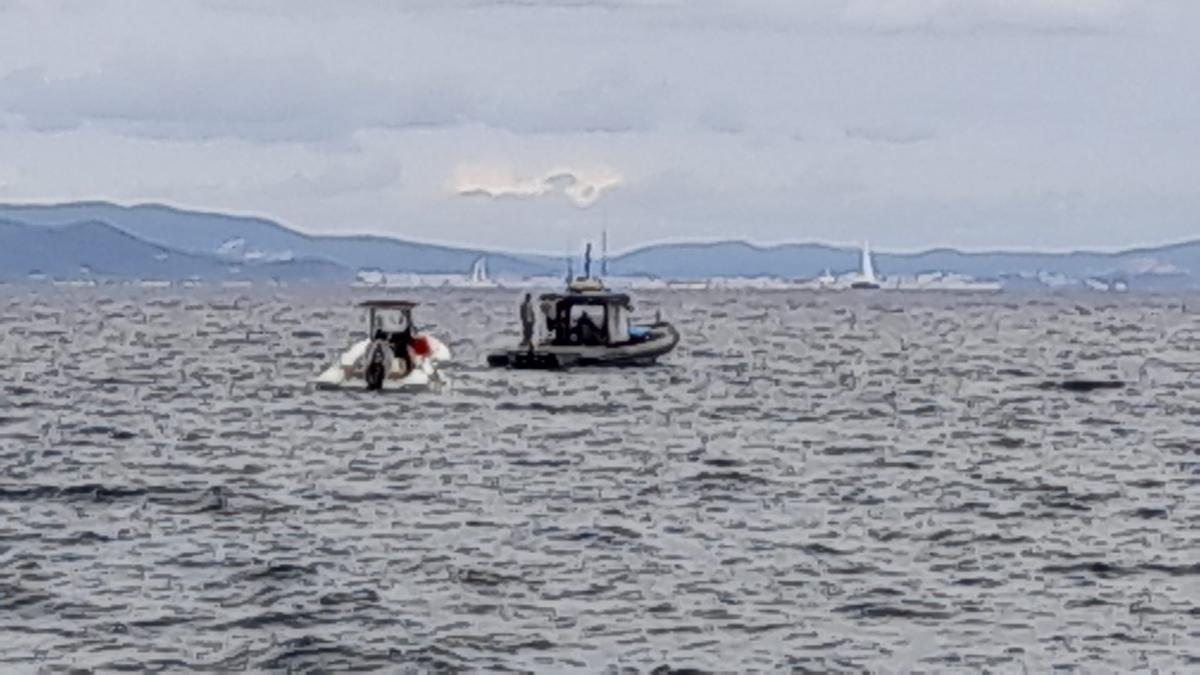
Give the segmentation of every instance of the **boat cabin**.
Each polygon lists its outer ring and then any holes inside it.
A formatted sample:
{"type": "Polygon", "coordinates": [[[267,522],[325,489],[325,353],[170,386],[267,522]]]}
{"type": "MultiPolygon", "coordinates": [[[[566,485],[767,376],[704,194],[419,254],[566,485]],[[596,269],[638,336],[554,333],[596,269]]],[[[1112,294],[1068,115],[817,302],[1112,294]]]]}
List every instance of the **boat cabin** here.
{"type": "Polygon", "coordinates": [[[632,310],[629,295],[600,291],[589,291],[564,294],[545,294],[539,297],[549,336],[548,343],[556,345],[582,345],[599,346],[623,344],[630,342],[629,314],[632,310]]]}
{"type": "Polygon", "coordinates": [[[368,311],[368,324],[367,337],[372,340],[385,340],[392,344],[396,354],[404,353],[404,349],[411,341],[416,329],[412,315],[412,311],[419,303],[402,300],[371,300],[362,302],[358,306],[368,311]],[[391,312],[400,321],[389,330],[383,317],[391,312]]]}

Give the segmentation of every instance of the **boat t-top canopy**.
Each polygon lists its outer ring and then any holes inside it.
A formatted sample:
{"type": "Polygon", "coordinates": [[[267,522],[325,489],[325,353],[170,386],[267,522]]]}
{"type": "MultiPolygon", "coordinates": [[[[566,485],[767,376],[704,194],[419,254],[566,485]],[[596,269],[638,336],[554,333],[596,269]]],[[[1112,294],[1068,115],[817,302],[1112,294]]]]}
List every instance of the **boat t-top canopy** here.
{"type": "Polygon", "coordinates": [[[410,310],[420,303],[402,300],[369,300],[359,303],[358,307],[376,310],[410,310]]]}
{"type": "Polygon", "coordinates": [[[539,297],[542,302],[548,302],[556,304],[579,305],[606,305],[628,306],[630,302],[630,298],[627,294],[621,293],[595,292],[585,292],[583,293],[570,293],[566,294],[556,293],[544,294],[539,297]]]}
{"type": "Polygon", "coordinates": [[[418,303],[404,300],[386,299],[370,300],[359,303],[359,307],[367,310],[368,326],[368,332],[372,334],[381,327],[381,323],[378,319],[381,312],[398,311],[408,326],[407,330],[411,330],[413,321],[412,316],[412,310],[418,303]]]}

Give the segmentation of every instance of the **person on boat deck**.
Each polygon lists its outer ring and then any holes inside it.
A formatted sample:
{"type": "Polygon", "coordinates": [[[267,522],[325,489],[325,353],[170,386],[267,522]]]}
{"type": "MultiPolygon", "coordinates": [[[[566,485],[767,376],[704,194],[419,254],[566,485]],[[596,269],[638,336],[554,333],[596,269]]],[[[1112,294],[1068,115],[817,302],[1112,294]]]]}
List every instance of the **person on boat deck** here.
{"type": "Polygon", "coordinates": [[[599,337],[599,327],[591,318],[585,309],[582,313],[577,321],[577,325],[580,337],[581,344],[589,345],[598,343],[599,337]]]}
{"type": "Polygon", "coordinates": [[[404,326],[402,330],[392,332],[390,338],[391,347],[394,355],[405,362],[406,372],[411,372],[413,365],[411,356],[409,353],[409,346],[412,341],[414,330],[412,317],[410,311],[404,311],[402,315],[404,319],[404,326]]]}
{"type": "Polygon", "coordinates": [[[532,347],[534,330],[536,317],[531,294],[526,292],[524,300],[520,307],[520,318],[522,325],[523,333],[522,346],[527,346],[532,347]]]}

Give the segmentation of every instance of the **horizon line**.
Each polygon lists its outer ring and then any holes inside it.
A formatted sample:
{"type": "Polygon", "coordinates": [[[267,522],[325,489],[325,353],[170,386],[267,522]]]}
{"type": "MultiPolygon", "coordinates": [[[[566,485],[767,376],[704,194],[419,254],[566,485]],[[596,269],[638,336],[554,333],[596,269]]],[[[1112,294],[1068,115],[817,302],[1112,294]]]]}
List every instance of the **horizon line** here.
{"type": "MultiPolygon", "coordinates": [[[[289,224],[275,217],[249,211],[222,211],[207,207],[187,206],[161,201],[121,201],[100,198],[96,199],[29,201],[0,201],[0,207],[39,208],[99,205],[131,210],[137,208],[156,208],[191,214],[261,220],[308,238],[382,238],[406,243],[510,256],[534,256],[559,259],[580,253],[516,250],[478,244],[404,237],[393,233],[365,232],[328,233],[316,232],[289,224]]],[[[1109,256],[1133,253],[1146,249],[1165,248],[1200,243],[1200,236],[1169,241],[1108,247],[1052,247],[1048,248],[1000,247],[965,248],[949,244],[924,244],[910,248],[872,248],[871,254],[908,257],[940,252],[949,252],[970,255],[1097,255],[1109,256]]],[[[812,246],[849,251],[862,251],[864,244],[813,239],[805,240],[777,240],[769,242],[746,238],[696,237],[679,236],[656,239],[608,254],[609,260],[658,247],[687,245],[709,247],[725,244],[738,244],[762,251],[789,247],[812,246]]],[[[578,237],[580,243],[596,243],[597,238],[578,237]]]]}

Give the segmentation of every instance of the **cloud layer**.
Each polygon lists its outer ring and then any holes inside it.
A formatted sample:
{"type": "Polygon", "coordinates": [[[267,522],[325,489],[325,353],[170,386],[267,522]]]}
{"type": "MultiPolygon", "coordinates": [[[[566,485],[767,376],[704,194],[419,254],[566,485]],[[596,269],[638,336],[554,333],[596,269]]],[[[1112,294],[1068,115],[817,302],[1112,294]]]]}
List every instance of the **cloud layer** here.
{"type": "Polygon", "coordinates": [[[765,0],[438,0],[338,2],[331,0],[183,0],[171,3],[131,0],[0,0],[0,200],[109,199],[169,202],[276,216],[310,231],[375,231],[417,238],[529,248],[544,245],[547,227],[581,235],[606,223],[623,244],[687,236],[870,241],[879,246],[1111,246],[1192,236],[1199,197],[1190,177],[1200,173],[1200,157],[1190,150],[1200,139],[1200,93],[1191,84],[1200,68],[1200,7],[1185,0],[765,0]]]}
{"type": "Polygon", "coordinates": [[[850,24],[890,30],[975,30],[991,28],[1043,31],[1086,31],[1115,29],[1134,15],[1138,7],[1147,3],[1131,0],[847,0],[842,18],[850,24]]]}

